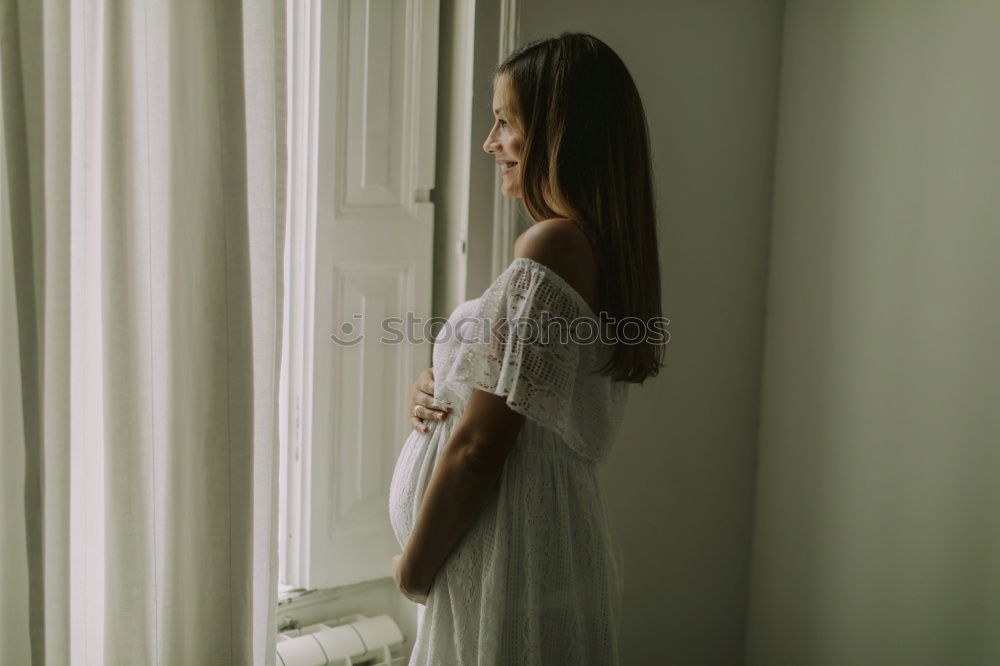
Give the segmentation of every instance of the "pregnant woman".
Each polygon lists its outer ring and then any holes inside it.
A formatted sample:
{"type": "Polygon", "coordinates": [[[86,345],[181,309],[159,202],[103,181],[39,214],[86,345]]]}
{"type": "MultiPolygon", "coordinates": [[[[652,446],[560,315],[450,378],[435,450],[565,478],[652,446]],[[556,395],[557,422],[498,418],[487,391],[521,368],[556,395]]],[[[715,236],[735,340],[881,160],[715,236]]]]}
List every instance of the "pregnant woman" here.
{"type": "Polygon", "coordinates": [[[629,385],[658,374],[664,341],[648,328],[660,320],[660,281],[654,201],[646,120],[638,92],[623,62],[605,43],[588,34],[567,33],[522,46],[497,67],[493,80],[494,124],[483,147],[498,163],[504,196],[521,198],[534,223],[515,241],[513,261],[479,298],[459,304],[435,339],[432,368],[422,374],[410,392],[413,429],[397,461],[390,491],[390,519],[403,553],[391,562],[399,591],[419,605],[418,628],[410,664],[456,666],[489,664],[603,666],[617,664],[624,565],[597,477],[597,465],[607,459],[622,419],[629,385]]]}

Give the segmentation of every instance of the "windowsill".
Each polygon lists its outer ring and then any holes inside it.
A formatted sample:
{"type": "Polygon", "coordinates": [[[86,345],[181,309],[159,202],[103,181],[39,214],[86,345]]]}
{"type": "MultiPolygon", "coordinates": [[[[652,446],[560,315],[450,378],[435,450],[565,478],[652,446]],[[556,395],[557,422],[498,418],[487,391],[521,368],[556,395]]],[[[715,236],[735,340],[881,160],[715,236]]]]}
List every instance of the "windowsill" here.
{"type": "Polygon", "coordinates": [[[307,590],[279,584],[278,597],[278,605],[280,610],[284,612],[303,606],[334,601],[344,597],[355,595],[382,587],[392,580],[390,576],[377,579],[340,587],[325,589],[317,589],[307,590]]]}
{"type": "Polygon", "coordinates": [[[407,655],[412,648],[417,626],[417,606],[399,594],[392,576],[381,578],[335,588],[306,590],[289,586],[280,586],[275,628],[279,632],[285,629],[299,628],[356,615],[373,617],[383,614],[389,615],[397,624],[404,637],[402,649],[407,655]]]}
{"type": "Polygon", "coordinates": [[[293,586],[289,586],[279,583],[278,588],[278,605],[281,606],[286,605],[295,599],[303,595],[319,591],[317,590],[306,590],[302,588],[298,588],[293,586]]]}

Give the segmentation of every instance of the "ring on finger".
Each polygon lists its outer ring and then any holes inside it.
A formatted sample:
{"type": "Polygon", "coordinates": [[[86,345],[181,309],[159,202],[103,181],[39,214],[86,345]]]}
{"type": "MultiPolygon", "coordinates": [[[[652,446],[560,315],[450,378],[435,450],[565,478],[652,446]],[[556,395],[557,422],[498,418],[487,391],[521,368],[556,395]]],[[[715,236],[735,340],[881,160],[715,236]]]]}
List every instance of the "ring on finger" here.
{"type": "Polygon", "coordinates": [[[413,409],[413,416],[419,418],[418,409],[419,405],[415,405],[413,409]]]}

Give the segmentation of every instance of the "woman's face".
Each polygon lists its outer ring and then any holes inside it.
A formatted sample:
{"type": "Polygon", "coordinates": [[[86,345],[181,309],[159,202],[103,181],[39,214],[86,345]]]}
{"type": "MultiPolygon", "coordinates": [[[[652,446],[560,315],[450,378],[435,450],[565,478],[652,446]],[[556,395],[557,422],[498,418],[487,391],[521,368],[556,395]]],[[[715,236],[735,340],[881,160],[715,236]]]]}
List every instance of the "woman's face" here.
{"type": "Polygon", "coordinates": [[[520,161],[523,138],[512,126],[513,118],[512,97],[507,76],[499,76],[496,83],[493,100],[494,124],[483,146],[484,151],[494,156],[501,181],[501,192],[505,197],[521,197],[520,170],[520,161]]]}

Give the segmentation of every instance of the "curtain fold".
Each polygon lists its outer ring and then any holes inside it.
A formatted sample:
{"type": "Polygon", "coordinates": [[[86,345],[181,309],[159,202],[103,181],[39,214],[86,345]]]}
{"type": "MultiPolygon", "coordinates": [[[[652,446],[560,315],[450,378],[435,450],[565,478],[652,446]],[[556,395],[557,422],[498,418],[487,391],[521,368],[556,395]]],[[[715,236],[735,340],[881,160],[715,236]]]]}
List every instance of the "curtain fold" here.
{"type": "Polygon", "coordinates": [[[2,86],[0,172],[0,411],[3,442],[0,571],[0,664],[273,664],[277,576],[277,401],[281,340],[285,214],[285,10],[283,0],[192,2],[83,1],[74,3],[2,0],[0,12],[2,86]]]}

